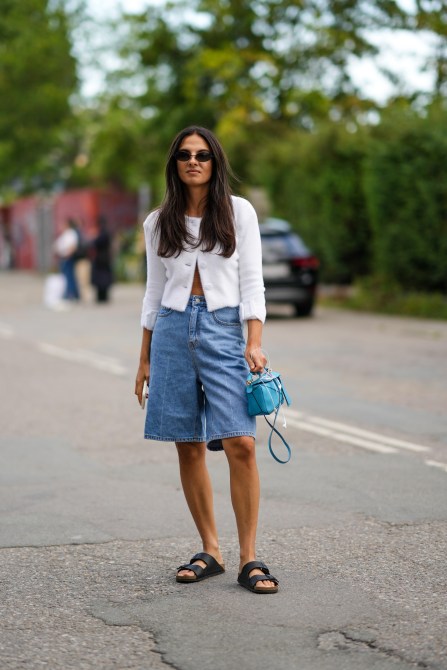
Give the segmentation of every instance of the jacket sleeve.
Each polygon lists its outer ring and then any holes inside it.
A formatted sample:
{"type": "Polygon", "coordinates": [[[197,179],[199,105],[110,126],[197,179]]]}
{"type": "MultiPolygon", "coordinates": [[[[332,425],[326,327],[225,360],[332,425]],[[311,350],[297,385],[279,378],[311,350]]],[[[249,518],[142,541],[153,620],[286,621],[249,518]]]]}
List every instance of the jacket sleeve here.
{"type": "Polygon", "coordinates": [[[143,301],[141,317],[141,325],[148,330],[153,330],[158,314],[166,282],[166,272],[165,267],[161,259],[156,252],[156,242],[154,232],[154,226],[157,216],[157,212],[152,212],[147,218],[143,224],[144,228],[147,266],[147,276],[146,289],[143,301]]]}
{"type": "Polygon", "coordinates": [[[236,226],[238,239],[237,244],[239,256],[239,276],[241,300],[240,307],[240,315],[241,321],[257,319],[264,323],[266,317],[265,292],[262,270],[262,255],[261,240],[257,215],[252,205],[246,200],[238,197],[235,209],[236,226]]]}

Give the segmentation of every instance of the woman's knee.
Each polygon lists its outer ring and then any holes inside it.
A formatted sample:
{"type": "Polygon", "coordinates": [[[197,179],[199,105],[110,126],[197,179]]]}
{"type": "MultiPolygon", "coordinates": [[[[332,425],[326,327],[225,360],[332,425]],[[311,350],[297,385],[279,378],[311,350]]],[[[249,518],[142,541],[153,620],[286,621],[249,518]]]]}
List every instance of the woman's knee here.
{"type": "Polygon", "coordinates": [[[255,448],[255,441],[253,437],[247,436],[236,436],[238,437],[229,438],[222,440],[225,452],[229,461],[233,461],[244,462],[248,464],[256,461],[255,448]]]}
{"type": "Polygon", "coordinates": [[[176,444],[179,460],[182,465],[191,465],[195,464],[199,462],[205,458],[206,447],[205,443],[195,442],[176,442],[176,444]]]}

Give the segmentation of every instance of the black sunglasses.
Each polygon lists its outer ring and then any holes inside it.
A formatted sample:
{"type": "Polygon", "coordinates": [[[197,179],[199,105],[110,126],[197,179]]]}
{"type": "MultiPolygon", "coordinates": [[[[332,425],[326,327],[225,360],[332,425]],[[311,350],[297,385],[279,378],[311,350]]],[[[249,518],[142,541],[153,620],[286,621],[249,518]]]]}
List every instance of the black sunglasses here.
{"type": "Polygon", "coordinates": [[[183,162],[187,162],[193,157],[195,157],[197,161],[202,163],[207,162],[213,158],[213,154],[208,151],[204,150],[197,152],[194,156],[189,150],[180,150],[175,152],[174,156],[176,160],[183,162]]]}

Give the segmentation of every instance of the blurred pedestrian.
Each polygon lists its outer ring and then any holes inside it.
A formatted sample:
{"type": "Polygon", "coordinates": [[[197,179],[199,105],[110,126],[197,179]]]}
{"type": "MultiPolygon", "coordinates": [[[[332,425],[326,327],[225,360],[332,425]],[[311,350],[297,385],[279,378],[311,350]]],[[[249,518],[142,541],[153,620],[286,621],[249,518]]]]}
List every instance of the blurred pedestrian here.
{"type": "Polygon", "coordinates": [[[74,267],[75,275],[80,295],[80,299],[87,301],[90,299],[91,285],[90,281],[91,277],[91,261],[89,257],[89,243],[86,237],[83,226],[78,222],[74,222],[78,243],[74,256],[74,267]]]}
{"type": "Polygon", "coordinates": [[[53,247],[55,252],[59,258],[60,270],[64,277],[65,281],[65,287],[63,299],[68,300],[79,300],[80,296],[75,273],[75,258],[78,245],[78,236],[76,232],[76,222],[72,219],[68,219],[62,223],[62,231],[55,241],[53,247]]]}
{"type": "Polygon", "coordinates": [[[101,303],[109,301],[109,291],[113,281],[112,255],[111,251],[112,241],[110,233],[108,229],[107,222],[104,216],[100,216],[98,219],[95,235],[91,241],[91,283],[96,289],[96,301],[101,303]]]}
{"type": "Polygon", "coordinates": [[[255,546],[259,501],[259,480],[255,452],[255,418],[248,415],[245,389],[248,372],[261,372],[267,362],[260,346],[265,312],[260,235],[256,213],[248,201],[231,195],[229,184],[230,167],[220,143],[208,129],[191,127],[180,132],[171,145],[166,168],[166,192],[162,205],[150,214],[144,224],[147,258],[147,283],[142,312],[143,336],[134,392],[141,403],[144,380],[150,384],[144,438],[176,442],[181,480],[187,503],[202,541],[202,551],[177,570],[177,582],[195,582],[225,572],[213,510],[213,494],[205,457],[207,448],[212,451],[224,450],[229,463],[232,502],[236,518],[240,547],[239,584],[255,593],[276,593],[278,583],[264,563],[256,560],[255,546]],[[248,323],[248,338],[245,344],[241,320],[248,323]]]}

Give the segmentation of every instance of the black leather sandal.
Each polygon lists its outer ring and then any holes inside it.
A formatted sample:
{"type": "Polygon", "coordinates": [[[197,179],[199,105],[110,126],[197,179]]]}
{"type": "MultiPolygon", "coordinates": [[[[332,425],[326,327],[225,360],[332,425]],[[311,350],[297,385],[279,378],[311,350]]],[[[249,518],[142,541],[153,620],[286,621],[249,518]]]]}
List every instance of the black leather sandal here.
{"type": "Polygon", "coordinates": [[[225,567],[221,565],[209,554],[201,552],[193,556],[189,564],[182,565],[178,568],[178,572],[182,570],[189,570],[194,572],[196,576],[195,577],[187,576],[179,576],[177,573],[176,580],[178,582],[184,583],[201,581],[204,579],[221,574],[225,571],[225,567]],[[201,560],[207,564],[205,568],[193,562],[198,560],[201,560]]]}
{"type": "Polygon", "coordinates": [[[277,593],[279,581],[269,573],[269,569],[263,562],[257,561],[251,561],[244,566],[238,577],[238,583],[245,588],[254,593],[262,594],[263,593],[277,593]],[[256,588],[256,584],[261,581],[273,581],[276,586],[260,588],[256,588]],[[259,569],[265,574],[261,575],[254,575],[250,577],[249,574],[253,569],[259,569]]]}

